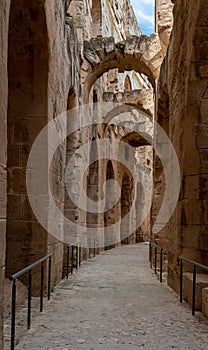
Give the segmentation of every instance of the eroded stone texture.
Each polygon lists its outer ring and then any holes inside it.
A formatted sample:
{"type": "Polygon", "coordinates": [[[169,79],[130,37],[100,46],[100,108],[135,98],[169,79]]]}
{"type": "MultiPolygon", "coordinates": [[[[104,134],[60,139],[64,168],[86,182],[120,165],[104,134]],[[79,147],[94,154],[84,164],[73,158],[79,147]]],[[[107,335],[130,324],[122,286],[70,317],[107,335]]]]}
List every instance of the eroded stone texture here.
{"type": "Polygon", "coordinates": [[[84,47],[84,54],[85,60],[82,66],[81,76],[83,87],[83,91],[84,95],[83,100],[86,103],[89,99],[89,93],[97,78],[109,69],[118,68],[120,72],[124,72],[126,70],[134,70],[145,74],[149,79],[149,80],[155,88],[155,79],[159,77],[160,68],[164,55],[164,50],[161,45],[158,35],[154,34],[149,37],[145,36],[134,36],[128,37],[125,42],[115,43],[114,38],[107,38],[95,39],[90,41],[86,41],[84,47]]]}
{"type": "Polygon", "coordinates": [[[153,90],[149,89],[142,89],[140,90],[126,91],[122,93],[106,92],[103,94],[103,98],[104,102],[112,102],[121,105],[126,104],[132,106],[134,106],[140,110],[151,116],[153,116],[154,112],[154,107],[153,90]]]}
{"type": "MultiPolygon", "coordinates": [[[[164,72],[161,77],[167,76],[160,84],[158,116],[168,133],[177,153],[181,170],[181,191],[178,204],[167,228],[165,239],[168,237],[169,252],[168,257],[168,282],[174,289],[178,290],[179,282],[177,259],[178,255],[182,255],[202,263],[207,264],[207,227],[206,202],[207,164],[206,160],[207,148],[207,110],[208,106],[207,91],[207,30],[208,5],[206,1],[199,0],[195,2],[191,1],[187,2],[176,0],[174,4],[174,24],[167,58],[164,64],[164,72]]],[[[192,269],[191,265],[187,265],[186,270],[192,269]]]]}
{"type": "Polygon", "coordinates": [[[6,237],[6,182],[7,177],[6,172],[7,150],[7,111],[8,91],[7,68],[7,61],[8,39],[8,21],[9,17],[10,1],[4,0],[0,2],[0,20],[1,24],[0,35],[0,50],[1,54],[0,67],[0,89],[1,93],[0,100],[0,163],[0,348],[3,349],[3,332],[4,292],[5,261],[6,237]]]}
{"type": "Polygon", "coordinates": [[[168,47],[170,37],[173,25],[173,5],[174,7],[172,0],[156,0],[156,4],[157,8],[156,14],[157,20],[156,25],[157,31],[159,35],[161,41],[164,45],[164,46],[168,47]]]}

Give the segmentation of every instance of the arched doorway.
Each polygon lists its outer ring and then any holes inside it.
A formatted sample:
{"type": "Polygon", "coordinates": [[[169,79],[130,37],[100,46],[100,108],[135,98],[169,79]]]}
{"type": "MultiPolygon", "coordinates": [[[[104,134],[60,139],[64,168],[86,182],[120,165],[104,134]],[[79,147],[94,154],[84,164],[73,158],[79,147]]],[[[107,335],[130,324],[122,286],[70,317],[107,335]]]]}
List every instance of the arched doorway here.
{"type": "MultiPolygon", "coordinates": [[[[117,219],[117,205],[114,205],[114,203],[111,203],[112,194],[115,190],[113,184],[113,183],[109,185],[109,183],[107,183],[108,180],[114,180],[115,178],[114,170],[113,165],[111,160],[110,159],[107,163],[106,171],[106,194],[105,192],[106,207],[111,208],[104,213],[104,227],[107,227],[116,223],[117,219]]],[[[116,233],[112,230],[109,234],[105,229],[104,236],[105,246],[105,250],[107,250],[115,247],[115,237],[116,233]]]]}
{"type": "MultiPolygon", "coordinates": [[[[9,27],[8,68],[9,98],[8,96],[8,123],[7,134],[9,142],[7,151],[8,155],[7,167],[8,171],[7,191],[7,231],[6,242],[7,246],[6,253],[6,275],[7,277],[38,259],[46,255],[48,251],[48,234],[37,221],[29,204],[26,186],[26,171],[27,161],[31,147],[36,137],[40,131],[48,122],[48,73],[49,58],[48,37],[45,10],[45,1],[31,2],[12,0],[11,5],[9,27]]],[[[33,278],[33,285],[35,286],[37,278],[33,278]]]]}
{"type": "MultiPolygon", "coordinates": [[[[98,208],[99,192],[99,162],[98,160],[94,161],[98,156],[98,151],[96,141],[94,137],[92,140],[90,153],[89,166],[89,170],[87,178],[87,198],[95,202],[97,202],[97,206],[98,208]]],[[[87,227],[94,228],[98,227],[99,222],[99,218],[98,209],[96,213],[94,213],[87,211],[87,227]]],[[[95,234],[93,234],[93,236],[88,237],[87,236],[89,249],[91,249],[95,247],[97,251],[98,252],[100,244],[100,238],[95,234]]]]}
{"type": "MultiPolygon", "coordinates": [[[[132,193],[133,185],[131,177],[126,173],[125,173],[122,180],[121,195],[121,219],[125,217],[129,212],[131,207],[132,201],[132,193]]],[[[131,235],[132,233],[131,234],[130,216],[129,219],[124,221],[121,225],[120,228],[120,234],[121,244],[129,244],[131,235]]]]}
{"type": "Polygon", "coordinates": [[[129,76],[127,75],[124,82],[124,91],[131,91],[132,89],[132,84],[129,76]]]}

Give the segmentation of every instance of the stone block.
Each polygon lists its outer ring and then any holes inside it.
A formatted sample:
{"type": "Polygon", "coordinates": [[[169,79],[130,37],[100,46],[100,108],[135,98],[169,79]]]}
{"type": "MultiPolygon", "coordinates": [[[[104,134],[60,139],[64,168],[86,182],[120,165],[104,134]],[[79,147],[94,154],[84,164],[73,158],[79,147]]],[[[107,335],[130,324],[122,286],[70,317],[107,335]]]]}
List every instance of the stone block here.
{"type": "MultiPolygon", "coordinates": [[[[202,311],[202,290],[207,287],[208,287],[208,275],[204,274],[201,274],[197,273],[196,278],[196,298],[195,309],[198,311],[202,311]]],[[[192,304],[192,288],[193,278],[193,274],[188,272],[185,272],[183,275],[183,297],[191,306],[192,304]]]]}
{"type": "Polygon", "coordinates": [[[204,316],[208,318],[208,287],[204,288],[202,290],[202,312],[204,315],[204,316]]]}

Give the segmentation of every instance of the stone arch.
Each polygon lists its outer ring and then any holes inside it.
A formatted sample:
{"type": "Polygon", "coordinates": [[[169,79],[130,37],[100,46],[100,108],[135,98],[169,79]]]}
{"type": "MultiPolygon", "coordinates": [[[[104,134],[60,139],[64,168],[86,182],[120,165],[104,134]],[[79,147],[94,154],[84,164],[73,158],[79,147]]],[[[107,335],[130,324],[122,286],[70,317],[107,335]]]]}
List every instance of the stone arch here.
{"type": "Polygon", "coordinates": [[[92,6],[91,10],[92,20],[92,38],[96,38],[98,36],[102,35],[102,15],[101,0],[92,0],[92,6]]]}
{"type": "MultiPolygon", "coordinates": [[[[121,219],[125,217],[129,212],[131,207],[132,201],[132,194],[133,186],[131,178],[129,174],[125,173],[122,180],[121,193],[121,198],[120,203],[121,201],[121,219]]],[[[129,219],[127,223],[126,221],[120,225],[120,234],[121,244],[129,244],[131,238],[130,225],[130,221],[129,219]]]]}
{"type": "Polygon", "coordinates": [[[84,43],[84,55],[85,59],[83,62],[81,69],[81,76],[83,88],[83,100],[84,104],[89,103],[89,95],[92,87],[98,78],[111,69],[117,68],[121,72],[134,70],[135,71],[146,75],[154,88],[155,88],[155,81],[159,76],[160,66],[164,57],[164,52],[157,34],[152,34],[150,37],[143,35],[139,37],[133,36],[128,37],[125,42],[115,43],[114,38],[101,38],[93,39],[84,43]]]}
{"type": "MultiPolygon", "coordinates": [[[[47,254],[48,250],[48,234],[40,225],[35,218],[28,200],[26,186],[26,168],[28,156],[32,145],[36,137],[42,128],[47,124],[48,118],[48,70],[49,58],[48,37],[44,1],[30,2],[23,0],[12,0],[10,12],[9,27],[8,68],[9,95],[8,100],[8,156],[7,169],[8,169],[7,220],[6,277],[47,254]]],[[[39,283],[35,277],[33,284],[39,283]]]]}
{"type": "Polygon", "coordinates": [[[142,89],[140,90],[136,90],[120,92],[116,93],[112,92],[105,92],[103,95],[103,101],[106,102],[111,102],[115,103],[115,105],[123,106],[128,105],[137,109],[141,111],[151,117],[153,117],[154,113],[154,91],[151,89],[142,89]]]}
{"type": "MultiPolygon", "coordinates": [[[[94,161],[98,156],[98,150],[95,138],[93,136],[92,140],[90,152],[88,173],[87,178],[87,198],[94,201],[95,202],[97,202],[97,208],[98,208],[99,202],[100,191],[99,190],[99,160],[94,161]]],[[[99,224],[99,217],[98,210],[97,211],[96,213],[92,213],[88,211],[87,210],[86,219],[86,223],[87,227],[93,228],[97,228],[99,224]]],[[[93,246],[97,247],[97,253],[101,243],[98,236],[94,234],[93,236],[87,237],[89,245],[91,251],[93,246]]]]}
{"type": "MultiPolygon", "coordinates": [[[[96,143],[95,138],[93,138],[90,153],[89,166],[89,170],[87,178],[87,197],[92,200],[96,202],[98,202],[99,198],[98,199],[99,193],[99,161],[93,161],[93,159],[97,158],[98,154],[98,151],[96,143]]],[[[93,213],[87,212],[87,226],[90,227],[97,227],[98,221],[98,215],[97,213],[93,213]]]]}
{"type": "MultiPolygon", "coordinates": [[[[68,135],[69,131],[71,127],[74,123],[76,123],[78,116],[78,112],[76,108],[79,104],[77,95],[73,86],[71,86],[68,93],[67,104],[67,109],[66,107],[68,119],[67,120],[67,130],[66,147],[66,167],[73,153],[77,148],[79,144],[80,136],[80,131],[77,131],[73,133],[68,135]]],[[[77,209],[73,202],[72,202],[66,188],[65,186],[64,197],[64,216],[75,220],[77,214],[76,209],[77,209]]],[[[62,278],[65,278],[67,269],[66,264],[68,251],[67,244],[64,244],[63,253],[63,261],[62,278]]],[[[65,227],[64,230],[64,234],[67,235],[67,227],[65,227]]]]}
{"type": "Polygon", "coordinates": [[[132,89],[132,85],[130,77],[128,75],[125,77],[124,86],[124,91],[131,91],[132,89]]]}
{"type": "MultiPolygon", "coordinates": [[[[117,219],[117,214],[116,216],[117,210],[117,205],[115,205],[110,209],[104,212],[104,228],[115,223],[116,223],[117,219]]],[[[111,236],[107,235],[106,231],[104,231],[105,250],[111,249],[111,248],[115,247],[115,234],[112,230],[111,236]]],[[[111,180],[115,180],[115,173],[112,161],[108,160],[106,167],[106,181],[111,180]]],[[[106,204],[108,205],[110,204],[111,194],[114,190],[113,188],[106,187],[106,204]]]]}
{"type": "Polygon", "coordinates": [[[104,135],[107,135],[108,131],[108,126],[115,127],[116,129],[117,139],[121,139],[123,141],[129,144],[133,147],[146,146],[152,146],[153,140],[153,124],[149,125],[149,116],[147,115],[148,119],[142,123],[142,127],[140,129],[141,135],[136,132],[137,128],[137,124],[142,120],[145,115],[145,113],[139,110],[135,107],[125,104],[127,105],[123,105],[117,106],[113,109],[105,116],[104,123],[104,135]],[[114,125],[113,119],[128,113],[131,115],[132,111],[137,118],[137,119],[133,121],[130,118],[129,122],[128,120],[117,120],[114,125]],[[143,131],[146,137],[143,137],[142,133],[143,131]],[[139,113],[136,116],[135,113],[139,113]]]}

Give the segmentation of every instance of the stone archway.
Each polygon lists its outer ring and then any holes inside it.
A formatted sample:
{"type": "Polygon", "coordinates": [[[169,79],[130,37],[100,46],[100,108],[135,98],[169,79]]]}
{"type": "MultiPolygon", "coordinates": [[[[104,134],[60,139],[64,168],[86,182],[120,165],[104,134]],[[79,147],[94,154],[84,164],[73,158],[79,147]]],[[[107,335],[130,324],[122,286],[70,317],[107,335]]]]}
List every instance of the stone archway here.
{"type": "MultiPolygon", "coordinates": [[[[31,2],[23,0],[13,0],[11,4],[9,28],[8,71],[9,92],[8,103],[8,155],[7,170],[8,168],[7,195],[7,223],[6,276],[8,276],[47,254],[48,250],[48,234],[40,225],[35,218],[28,200],[26,186],[26,169],[28,156],[32,145],[36,137],[40,131],[48,122],[48,85],[49,59],[48,36],[45,11],[45,1],[31,2]]],[[[34,279],[32,284],[36,285],[36,279],[34,279]]]]}
{"type": "Polygon", "coordinates": [[[155,80],[159,77],[160,67],[165,53],[157,34],[153,34],[149,37],[143,35],[139,37],[133,36],[128,37],[125,42],[115,43],[114,38],[101,38],[93,39],[84,43],[84,55],[85,59],[83,62],[81,69],[81,77],[83,89],[83,103],[85,104],[89,102],[89,95],[92,87],[98,78],[111,69],[118,68],[119,72],[129,71],[133,70],[146,75],[154,88],[155,88],[155,80]]]}
{"type": "MultiPolygon", "coordinates": [[[[112,206],[110,202],[111,198],[111,194],[112,194],[114,190],[113,186],[106,186],[106,205],[111,208],[104,213],[104,228],[111,225],[115,224],[117,220],[117,205],[112,206]]],[[[111,249],[111,248],[115,247],[115,240],[116,242],[115,235],[116,234],[112,229],[112,233],[107,235],[106,229],[104,232],[104,236],[105,250],[111,249]]],[[[112,161],[108,160],[106,168],[106,181],[115,179],[115,175],[112,161]]]]}
{"type": "MultiPolygon", "coordinates": [[[[132,201],[132,195],[133,185],[131,177],[126,173],[125,173],[122,180],[121,193],[121,201],[120,199],[121,205],[121,219],[125,217],[129,212],[131,207],[132,201]]],[[[120,225],[120,236],[121,244],[129,244],[129,243],[131,239],[131,235],[132,233],[130,232],[131,228],[130,220],[126,221],[120,225]]]]}
{"type": "Polygon", "coordinates": [[[131,91],[132,89],[132,84],[129,76],[128,75],[125,77],[124,86],[124,91],[131,91]]]}
{"type": "Polygon", "coordinates": [[[141,111],[148,115],[148,116],[153,117],[154,113],[154,91],[151,89],[143,89],[139,90],[127,91],[117,93],[111,92],[105,92],[103,95],[103,101],[106,102],[112,102],[116,105],[122,106],[123,105],[127,105],[132,106],[129,108],[135,107],[136,109],[141,111]]]}

